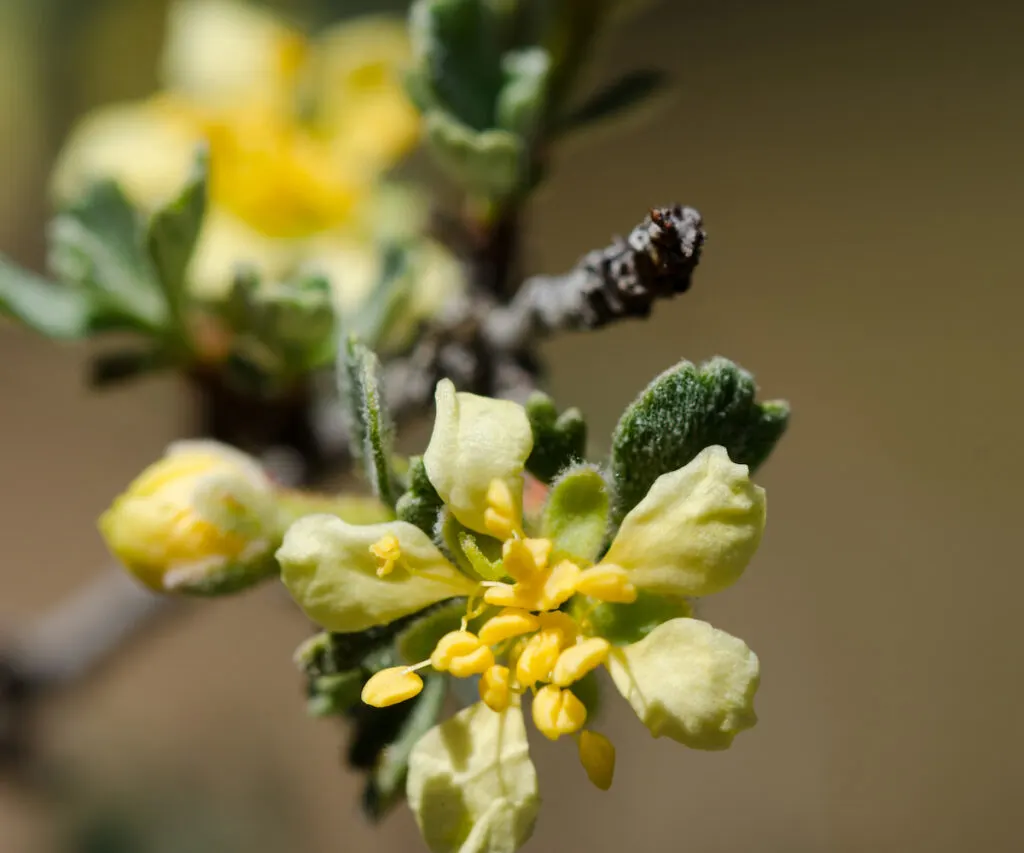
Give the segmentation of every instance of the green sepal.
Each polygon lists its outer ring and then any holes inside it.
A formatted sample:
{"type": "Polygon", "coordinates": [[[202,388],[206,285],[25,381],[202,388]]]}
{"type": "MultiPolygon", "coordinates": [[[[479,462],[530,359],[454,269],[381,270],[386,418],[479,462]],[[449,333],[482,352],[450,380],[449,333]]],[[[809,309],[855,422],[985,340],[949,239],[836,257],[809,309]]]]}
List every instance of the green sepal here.
{"type": "Polygon", "coordinates": [[[389,506],[395,507],[397,499],[397,484],[391,467],[393,426],[383,398],[380,380],[380,364],[375,354],[351,336],[346,342],[339,374],[342,396],[347,405],[351,432],[350,447],[354,455],[363,462],[364,470],[376,497],[389,506]]]}
{"type": "Polygon", "coordinates": [[[616,118],[642,104],[653,96],[664,90],[668,82],[668,75],[664,71],[656,69],[641,69],[630,72],[596,92],[580,106],[570,111],[558,121],[554,133],[562,135],[585,128],[602,121],[616,118]]]}
{"type": "Polygon", "coordinates": [[[158,281],[172,317],[180,324],[184,322],[183,314],[187,295],[186,273],[196,245],[206,212],[209,168],[208,156],[204,146],[196,152],[193,168],[185,184],[174,199],[154,213],[149,223],[147,238],[148,251],[155,267],[158,281]]]}
{"type": "Polygon", "coordinates": [[[115,182],[105,181],[93,185],[78,201],[62,212],[51,222],[49,232],[49,266],[63,282],[82,288],[91,295],[93,327],[131,329],[153,333],[162,331],[168,319],[168,307],[145,243],[145,228],[141,217],[115,182]]]}
{"type": "Polygon", "coordinates": [[[501,567],[502,547],[499,541],[487,536],[471,531],[463,525],[448,510],[443,510],[439,518],[437,532],[447,554],[465,574],[479,580],[498,580],[504,577],[504,572],[501,567]]]}
{"type": "Polygon", "coordinates": [[[733,462],[749,465],[752,471],[766,460],[787,426],[790,408],[784,401],[755,402],[756,387],[752,375],[725,358],[716,357],[699,368],[685,361],[658,376],[624,412],[613,434],[610,465],[614,492],[612,519],[616,526],[642,498],[660,475],[683,468],[704,448],[714,445],[724,446],[733,462]]]}
{"type": "Polygon", "coordinates": [[[636,601],[630,604],[620,604],[601,602],[581,595],[573,599],[572,612],[587,622],[589,633],[602,637],[614,645],[626,645],[641,640],[661,624],[672,619],[692,616],[693,607],[687,600],[648,593],[640,590],[636,601]]]}
{"type": "Polygon", "coordinates": [[[172,590],[176,594],[212,598],[235,594],[241,592],[278,576],[280,571],[279,565],[273,557],[273,546],[266,556],[260,559],[255,558],[244,562],[232,562],[214,569],[209,569],[192,577],[184,578],[175,582],[172,590]]]}
{"type": "Polygon", "coordinates": [[[392,807],[401,802],[404,796],[410,754],[421,738],[438,722],[447,692],[448,680],[443,674],[426,675],[422,692],[408,704],[410,709],[395,737],[380,754],[379,758],[367,781],[363,797],[363,810],[371,820],[376,821],[384,817],[392,807]]]}
{"type": "Polygon", "coordinates": [[[0,254],[0,315],[7,316],[48,337],[58,339],[74,339],[86,335],[90,329],[91,311],[91,301],[87,292],[77,288],[51,282],[16,265],[0,254]]]}
{"type": "Polygon", "coordinates": [[[601,554],[607,537],[610,503],[607,485],[599,469],[592,465],[582,465],[568,470],[553,484],[544,507],[541,520],[541,536],[553,540],[555,548],[554,561],[563,556],[587,563],[592,562],[601,554]]]}
{"type": "Polygon", "coordinates": [[[430,536],[434,536],[439,515],[443,507],[443,502],[428,478],[421,456],[410,458],[406,490],[398,500],[395,508],[397,519],[411,523],[430,536]]]}
{"type": "Polygon", "coordinates": [[[534,437],[533,449],[526,463],[526,469],[544,483],[550,484],[562,470],[585,459],[587,429],[583,416],[577,408],[570,408],[559,414],[553,400],[543,392],[534,392],[527,400],[525,407],[534,437]]]}

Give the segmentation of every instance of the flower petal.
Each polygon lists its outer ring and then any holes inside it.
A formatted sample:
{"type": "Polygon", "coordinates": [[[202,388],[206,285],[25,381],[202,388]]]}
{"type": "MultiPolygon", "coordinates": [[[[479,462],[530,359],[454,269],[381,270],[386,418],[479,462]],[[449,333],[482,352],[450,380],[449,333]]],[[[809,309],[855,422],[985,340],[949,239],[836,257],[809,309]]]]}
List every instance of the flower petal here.
{"type": "Polygon", "coordinates": [[[655,737],[666,736],[693,748],[710,750],[727,749],[737,733],[753,726],[757,722],[752,702],[759,683],[759,659],[742,641],[699,620],[680,618],[663,623],[638,643],[611,651],[608,666],[616,686],[655,737]]]}
{"type": "Polygon", "coordinates": [[[277,554],[283,581],[293,598],[313,621],[332,632],[352,632],[387,623],[449,597],[468,595],[476,589],[476,584],[453,567],[422,531],[406,522],[390,522],[373,525],[351,525],[334,516],[312,515],[301,519],[289,529],[277,554]],[[401,554],[394,568],[382,578],[378,576],[379,561],[369,548],[388,535],[397,538],[401,554]]]}
{"type": "Polygon", "coordinates": [[[78,198],[90,184],[102,179],[116,180],[133,201],[151,210],[177,193],[185,182],[193,165],[196,145],[202,140],[201,128],[172,99],[155,98],[148,101],[113,106],[95,110],[77,126],[62,150],[52,178],[53,192],[59,203],[78,198]]]}
{"type": "Polygon", "coordinates": [[[483,533],[489,532],[484,517],[488,504],[487,497],[492,481],[499,480],[507,485],[516,508],[520,506],[523,486],[522,472],[533,445],[532,431],[524,409],[516,403],[456,392],[452,381],[445,379],[438,383],[435,396],[437,411],[433,432],[423,460],[430,481],[457,519],[468,528],[483,533]]]}
{"type": "Polygon", "coordinates": [[[658,478],[642,501],[626,517],[603,561],[629,570],[635,587],[669,595],[705,595],[723,589],[738,579],[758,547],[765,524],[765,491],[750,481],[747,466],[731,462],[724,447],[714,446],[705,449],[686,466],[658,478]]]}
{"type": "Polygon", "coordinates": [[[172,4],[163,59],[163,76],[166,85],[197,102],[217,106],[243,106],[257,103],[287,109],[307,54],[307,46],[301,34],[285,26],[280,20],[250,4],[233,0],[180,0],[172,4]]]}
{"type": "Polygon", "coordinates": [[[529,839],[540,807],[536,772],[529,757],[525,726],[521,709],[513,706],[498,714],[479,702],[466,709],[427,733],[415,747],[410,758],[407,788],[408,801],[429,849],[439,853],[512,853],[529,839]]]}

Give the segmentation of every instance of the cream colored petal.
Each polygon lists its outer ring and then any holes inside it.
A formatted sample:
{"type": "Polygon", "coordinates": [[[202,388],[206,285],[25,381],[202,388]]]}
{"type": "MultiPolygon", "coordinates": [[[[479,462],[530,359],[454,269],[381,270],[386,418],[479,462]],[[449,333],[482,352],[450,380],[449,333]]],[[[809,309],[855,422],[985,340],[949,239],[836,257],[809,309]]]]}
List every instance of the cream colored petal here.
{"type": "Polygon", "coordinates": [[[171,7],[163,58],[163,74],[165,85],[194,101],[216,107],[223,106],[237,107],[257,103],[287,109],[308,51],[303,36],[255,5],[241,0],[177,0],[171,7]]]}
{"type": "Polygon", "coordinates": [[[189,267],[189,280],[192,291],[197,298],[212,301],[222,299],[229,291],[237,270],[242,266],[255,270],[262,279],[275,279],[287,274],[297,262],[304,245],[301,241],[270,237],[255,230],[215,204],[208,210],[194,255],[189,267]]]}
{"type": "Polygon", "coordinates": [[[489,532],[483,517],[487,507],[487,493],[493,480],[500,480],[507,485],[517,507],[521,504],[523,468],[533,446],[532,431],[523,407],[513,402],[492,399],[467,393],[457,393],[452,382],[446,379],[438,383],[435,395],[436,409],[434,429],[423,459],[427,475],[444,502],[463,525],[478,532],[489,532]]]}
{"type": "Polygon", "coordinates": [[[753,726],[757,722],[752,702],[759,683],[759,659],[742,641],[699,620],[680,618],[663,623],[638,643],[612,650],[607,664],[617,688],[655,737],[666,736],[692,748],[714,750],[727,748],[737,733],[753,726]]]}
{"type": "Polygon", "coordinates": [[[513,706],[499,714],[479,702],[429,731],[414,748],[410,759],[407,786],[408,801],[429,849],[435,853],[513,853],[527,841],[532,833],[540,804],[536,772],[529,757],[525,726],[521,709],[513,706]]]}
{"type": "Polygon", "coordinates": [[[765,492],[749,480],[747,466],[731,462],[724,447],[714,446],[706,449],[683,468],[659,477],[641,502],[628,513],[603,561],[628,569],[635,587],[670,595],[705,595],[727,587],[740,576],[759,545],[765,522],[765,492]]]}
{"type": "Polygon", "coordinates": [[[203,139],[200,129],[189,121],[186,115],[166,99],[153,100],[103,108],[90,113],[74,130],[60,154],[52,178],[52,192],[59,203],[67,202],[81,195],[85,188],[99,179],[115,179],[131,199],[145,208],[153,209],[179,191],[186,180],[193,164],[196,147],[203,139]]]}
{"type": "Polygon", "coordinates": [[[476,584],[453,567],[422,531],[406,522],[390,522],[373,525],[351,525],[334,516],[312,515],[301,519],[289,529],[277,554],[284,584],[294,599],[312,620],[326,629],[337,632],[353,632],[384,624],[450,597],[468,595],[476,589],[476,584]],[[397,537],[401,554],[391,571],[383,577],[378,577],[379,560],[369,549],[389,534],[397,537]]]}

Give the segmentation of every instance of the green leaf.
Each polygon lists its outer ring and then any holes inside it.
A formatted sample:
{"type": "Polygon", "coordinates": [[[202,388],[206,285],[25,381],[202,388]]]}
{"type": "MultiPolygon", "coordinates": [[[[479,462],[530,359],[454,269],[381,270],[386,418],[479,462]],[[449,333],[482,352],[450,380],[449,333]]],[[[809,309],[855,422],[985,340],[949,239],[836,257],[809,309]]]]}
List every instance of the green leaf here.
{"type": "Polygon", "coordinates": [[[421,456],[410,458],[407,489],[398,500],[395,508],[398,519],[413,524],[428,535],[433,537],[439,514],[443,507],[443,502],[430,481],[421,456]]]}
{"type": "Polygon", "coordinates": [[[617,117],[623,113],[638,106],[655,94],[663,91],[668,82],[668,75],[663,71],[655,69],[644,69],[630,72],[597,92],[583,104],[562,118],[557,127],[557,134],[565,134],[591,125],[597,122],[617,117]]]}
{"type": "Polygon", "coordinates": [[[544,483],[551,483],[562,470],[584,459],[587,435],[586,424],[581,413],[575,408],[568,409],[560,415],[552,399],[541,392],[534,392],[526,402],[526,411],[534,435],[534,446],[526,465],[527,470],[544,483]]]}
{"type": "Polygon", "coordinates": [[[495,102],[503,81],[500,63],[502,51],[502,19],[490,5],[479,0],[417,0],[409,12],[410,35],[421,81],[417,88],[430,90],[432,99],[468,127],[480,130],[493,126],[495,102]]]}
{"type": "Polygon", "coordinates": [[[692,616],[692,606],[687,600],[650,593],[640,590],[636,601],[630,604],[618,604],[602,602],[581,595],[573,599],[573,607],[579,617],[586,619],[592,634],[605,638],[614,645],[626,645],[639,641],[661,624],[672,619],[692,616]]]}
{"type": "Polygon", "coordinates": [[[440,716],[447,691],[447,678],[441,674],[424,677],[424,688],[412,704],[412,709],[395,738],[382,752],[379,761],[370,776],[364,794],[364,808],[370,819],[379,820],[395,805],[403,800],[410,756],[414,747],[425,734],[436,725],[440,716]]]}
{"type": "Polygon", "coordinates": [[[208,158],[204,148],[197,153],[193,169],[186,183],[177,196],[153,215],[149,225],[147,242],[157,273],[157,278],[171,312],[180,322],[187,289],[186,272],[195,248],[206,211],[208,175],[208,158]]]}
{"type": "Polygon", "coordinates": [[[459,628],[463,617],[466,613],[466,601],[463,597],[442,602],[418,615],[397,635],[395,643],[400,661],[410,665],[420,663],[430,657],[438,641],[446,634],[459,628]]]}
{"type": "Polygon", "coordinates": [[[707,446],[723,445],[734,462],[749,465],[752,471],[765,461],[784,432],[788,423],[789,407],[784,401],[755,403],[756,387],[752,375],[725,358],[717,357],[698,368],[685,360],[657,377],[625,411],[614,432],[610,465],[614,488],[613,523],[617,526],[628,512],[641,500],[658,477],[684,466],[707,446]]]}
{"type": "Polygon", "coordinates": [[[387,505],[395,508],[397,497],[396,484],[390,461],[392,454],[392,424],[383,400],[379,377],[380,364],[375,354],[350,336],[347,341],[339,374],[343,399],[348,403],[351,429],[350,445],[354,454],[363,461],[365,473],[376,496],[387,505]]]}
{"type": "Polygon", "coordinates": [[[552,539],[557,553],[589,563],[598,557],[607,538],[609,513],[609,497],[605,480],[596,466],[585,465],[568,470],[553,486],[543,512],[541,529],[543,537],[552,539]]]}
{"type": "Polygon", "coordinates": [[[79,201],[58,216],[50,225],[49,263],[55,274],[64,281],[81,287],[93,296],[94,315],[107,318],[108,322],[151,331],[161,331],[167,318],[167,306],[152,262],[145,248],[145,231],[141,219],[120,188],[114,182],[102,182],[92,186],[79,201]]]}
{"type": "Polygon", "coordinates": [[[171,366],[172,362],[165,350],[150,346],[149,348],[117,350],[100,354],[91,361],[89,367],[89,384],[96,388],[104,388],[134,378],[143,374],[157,371],[171,366]]]}
{"type": "Polygon", "coordinates": [[[551,66],[549,54],[543,48],[533,47],[507,53],[502,60],[502,68],[505,75],[505,82],[498,97],[496,113],[496,126],[527,139],[534,137],[544,116],[547,106],[547,87],[551,66]]]}
{"type": "Polygon", "coordinates": [[[89,331],[90,305],[88,295],[80,290],[51,282],[17,266],[0,254],[0,314],[11,317],[28,327],[48,337],[62,339],[74,339],[84,335],[89,331]]]}
{"type": "Polygon", "coordinates": [[[469,192],[490,199],[502,199],[515,193],[522,185],[526,177],[527,158],[524,143],[520,137],[507,131],[495,129],[476,131],[442,110],[432,110],[427,114],[425,127],[427,143],[440,168],[454,181],[469,192]]]}

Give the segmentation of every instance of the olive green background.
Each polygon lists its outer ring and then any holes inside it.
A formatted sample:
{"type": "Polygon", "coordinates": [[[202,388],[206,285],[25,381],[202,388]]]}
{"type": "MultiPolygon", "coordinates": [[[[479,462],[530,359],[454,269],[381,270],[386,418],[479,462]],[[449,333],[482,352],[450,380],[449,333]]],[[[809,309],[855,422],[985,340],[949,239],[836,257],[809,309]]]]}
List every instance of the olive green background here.
{"type": "MultiPolygon", "coordinates": [[[[703,617],[744,638],[761,656],[760,724],[725,753],[699,754],[651,737],[611,693],[602,727],[620,747],[616,781],[610,794],[588,787],[570,742],[536,745],[545,804],[530,851],[873,851],[1016,851],[1024,848],[1019,806],[1024,790],[1021,513],[1022,256],[1024,217],[1024,6],[1008,2],[663,2],[626,24],[608,48],[594,79],[646,63],[670,67],[678,83],[671,99],[639,120],[565,143],[530,211],[530,266],[555,272],[640,219],[648,206],[680,200],[703,210],[710,236],[693,292],[657,309],[653,320],[564,338],[545,348],[555,396],[589,414],[596,449],[602,447],[619,411],[650,377],[680,359],[726,355],[755,371],[765,396],[786,396],[794,405],[792,428],[760,477],[769,494],[769,526],[760,555],[739,585],[705,602],[703,617]]],[[[357,814],[357,780],[337,766],[341,734],[333,724],[306,719],[289,656],[306,629],[281,596],[264,590],[238,599],[191,607],[143,641],[87,688],[49,708],[44,721],[46,754],[72,768],[72,789],[106,803],[116,791],[148,802],[152,835],[218,820],[241,840],[214,850],[386,853],[421,849],[407,811],[371,830],[357,814]]],[[[81,386],[84,347],[60,346],[0,327],[0,532],[0,626],[31,618],[89,577],[106,560],[93,521],[115,492],[187,425],[189,401],[174,381],[156,380],[97,396],[81,386]]],[[[2,248],[29,262],[39,258],[39,189],[61,120],[40,118],[30,79],[0,100],[0,151],[4,152],[2,248]]],[[[141,33],[116,56],[120,67],[142,69],[134,78],[93,59],[71,105],[145,89],[160,31],[150,3],[122,2],[116,21],[141,33]]],[[[66,809],[33,801],[0,784],[0,850],[50,850],[66,809]]],[[[9,49],[0,60],[27,72],[37,57],[31,39],[14,39],[10,4],[0,14],[9,49]]]]}

